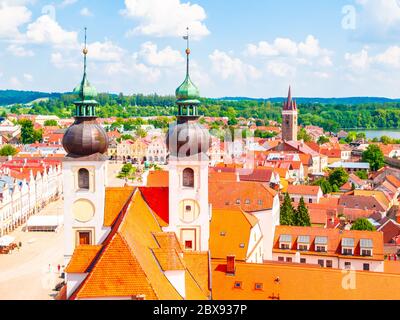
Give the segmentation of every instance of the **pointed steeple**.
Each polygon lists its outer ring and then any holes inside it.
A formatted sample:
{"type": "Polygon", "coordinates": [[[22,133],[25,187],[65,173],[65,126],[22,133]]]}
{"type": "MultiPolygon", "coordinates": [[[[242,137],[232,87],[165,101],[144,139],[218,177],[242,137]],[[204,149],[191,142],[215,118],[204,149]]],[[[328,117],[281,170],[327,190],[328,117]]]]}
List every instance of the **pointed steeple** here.
{"type": "Polygon", "coordinates": [[[99,103],[95,100],[97,96],[97,90],[89,82],[87,78],[87,57],[88,53],[87,42],[87,28],[85,28],[85,40],[83,52],[84,58],[84,68],[83,77],[81,83],[74,89],[73,93],[78,95],[79,99],[78,101],[74,102],[76,106],[76,116],[95,116],[95,107],[99,103]]]}
{"type": "Polygon", "coordinates": [[[284,110],[297,110],[297,106],[295,101],[292,98],[291,86],[289,86],[288,95],[288,97],[284,104],[284,110]]]}
{"type": "Polygon", "coordinates": [[[187,28],[187,35],[183,37],[187,41],[186,56],[187,57],[186,62],[186,76],[184,82],[177,88],[176,93],[177,103],[179,107],[179,116],[197,116],[197,110],[196,106],[200,104],[199,97],[200,99],[200,93],[197,87],[192,81],[190,77],[190,56],[191,52],[189,44],[189,38],[190,40],[189,32],[189,28],[187,28]],[[183,107],[186,107],[186,110],[183,110],[183,107]]]}

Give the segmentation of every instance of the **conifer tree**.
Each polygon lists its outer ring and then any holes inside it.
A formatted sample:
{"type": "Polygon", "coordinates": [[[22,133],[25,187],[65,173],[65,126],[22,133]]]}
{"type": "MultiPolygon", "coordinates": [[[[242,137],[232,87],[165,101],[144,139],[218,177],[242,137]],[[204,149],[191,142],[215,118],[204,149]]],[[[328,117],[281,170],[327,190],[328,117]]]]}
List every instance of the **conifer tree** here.
{"type": "Polygon", "coordinates": [[[301,197],[300,202],[294,216],[294,225],[306,227],[307,226],[311,226],[311,222],[308,209],[306,205],[303,197],[301,197]]]}
{"type": "Polygon", "coordinates": [[[293,225],[294,215],[294,209],[292,205],[290,197],[288,193],[285,193],[284,201],[283,202],[281,206],[280,213],[280,224],[282,225],[286,225],[290,226],[293,225]]]}

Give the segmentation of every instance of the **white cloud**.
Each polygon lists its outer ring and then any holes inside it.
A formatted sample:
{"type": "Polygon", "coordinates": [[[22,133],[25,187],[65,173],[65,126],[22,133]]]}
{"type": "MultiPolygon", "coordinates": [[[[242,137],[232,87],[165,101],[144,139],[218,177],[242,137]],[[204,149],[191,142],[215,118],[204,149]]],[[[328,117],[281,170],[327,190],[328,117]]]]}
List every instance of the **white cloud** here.
{"type": "Polygon", "coordinates": [[[50,60],[53,65],[57,68],[59,69],[68,68],[76,68],[81,67],[82,63],[83,62],[79,63],[76,59],[77,58],[70,58],[65,56],[60,52],[53,52],[51,55],[50,60]]]}
{"type": "Polygon", "coordinates": [[[204,22],[206,18],[206,12],[200,5],[187,2],[182,2],[179,0],[125,0],[126,9],[122,11],[125,16],[135,18],[139,21],[139,26],[128,32],[128,34],[140,34],[150,36],[162,37],[167,36],[182,36],[186,31],[189,26],[191,35],[195,38],[200,38],[209,35],[210,32],[204,22]]]}
{"type": "Polygon", "coordinates": [[[87,17],[89,17],[93,16],[93,14],[86,6],[84,9],[83,7],[80,11],[80,15],[87,17]]]}
{"type": "Polygon", "coordinates": [[[23,76],[26,81],[31,82],[33,81],[33,76],[31,74],[27,73],[26,72],[23,76]]]}
{"type": "Polygon", "coordinates": [[[322,66],[330,66],[333,64],[331,60],[332,52],[321,47],[318,40],[312,35],[308,35],[304,42],[297,43],[291,39],[285,38],[276,38],[272,44],[265,41],[261,41],[257,44],[248,44],[246,49],[245,54],[252,57],[270,57],[291,58],[295,57],[296,59],[294,62],[301,64],[311,64],[314,62],[322,66]]]}
{"type": "Polygon", "coordinates": [[[376,41],[380,42],[389,39],[399,39],[400,23],[400,2],[397,0],[355,0],[359,7],[357,11],[357,16],[355,34],[356,37],[362,38],[367,41],[376,41]]]}
{"type": "Polygon", "coordinates": [[[348,63],[348,65],[352,71],[359,72],[363,72],[367,70],[372,67],[375,69],[380,68],[389,68],[389,70],[395,68],[400,69],[400,46],[391,46],[383,52],[373,55],[369,53],[367,48],[363,48],[360,52],[352,53],[345,53],[345,59],[348,63]]]}
{"type": "Polygon", "coordinates": [[[332,76],[328,73],[324,72],[320,72],[316,71],[317,72],[313,72],[313,75],[318,78],[323,79],[327,79],[331,77],[332,76]]]}
{"type": "Polygon", "coordinates": [[[400,68],[400,47],[398,46],[391,46],[384,52],[374,57],[374,62],[385,66],[397,68],[400,68]]]}
{"type": "Polygon", "coordinates": [[[269,44],[268,42],[264,41],[259,41],[258,45],[254,44],[247,44],[247,54],[251,56],[276,56],[280,55],[289,56],[293,56],[297,55],[298,50],[297,45],[295,42],[287,38],[276,38],[273,44],[269,44]]]}
{"type": "Polygon", "coordinates": [[[107,40],[104,42],[95,42],[88,45],[89,53],[89,59],[91,59],[99,61],[120,61],[125,53],[125,50],[120,47],[119,46],[114,44],[111,41],[107,40]]]}
{"type": "Polygon", "coordinates": [[[180,52],[176,50],[174,50],[169,46],[159,51],[157,45],[151,42],[147,42],[142,44],[139,53],[139,57],[143,59],[146,63],[152,66],[163,67],[169,67],[174,66],[180,63],[184,62],[184,59],[180,52]]]}
{"type": "Polygon", "coordinates": [[[267,71],[272,74],[279,77],[283,77],[292,76],[295,74],[296,70],[295,68],[286,63],[277,61],[272,61],[268,63],[267,67],[267,71]]]}
{"type": "Polygon", "coordinates": [[[364,70],[368,68],[370,64],[370,60],[368,52],[365,48],[360,51],[361,52],[355,53],[346,53],[345,56],[345,60],[348,61],[349,67],[354,70],[364,70]]]}
{"type": "Polygon", "coordinates": [[[243,83],[250,79],[259,79],[262,75],[260,71],[252,65],[244,63],[243,61],[238,58],[232,57],[227,53],[219,50],[215,50],[209,57],[212,63],[212,67],[214,72],[220,76],[224,80],[228,79],[232,79],[238,82],[243,83]]]}
{"type": "Polygon", "coordinates": [[[77,32],[72,32],[66,31],[59,25],[57,21],[53,20],[49,15],[43,15],[34,22],[28,25],[26,34],[26,38],[28,42],[39,44],[49,43],[56,46],[63,47],[76,47],[77,43],[77,32]]]}
{"type": "Polygon", "coordinates": [[[63,0],[63,1],[60,5],[60,7],[64,7],[77,3],[78,0],[63,0]]]}
{"type": "Polygon", "coordinates": [[[104,69],[107,75],[112,76],[116,76],[123,75],[125,78],[129,75],[135,74],[140,80],[144,82],[153,84],[159,81],[161,77],[161,70],[157,68],[150,67],[144,64],[137,61],[137,55],[132,55],[126,63],[121,62],[111,63],[106,65],[104,69]]]}
{"type": "Polygon", "coordinates": [[[7,47],[7,51],[11,53],[15,56],[20,57],[31,57],[35,55],[33,51],[32,50],[28,50],[26,49],[22,46],[14,44],[12,44],[7,47]]]}
{"type": "Polygon", "coordinates": [[[11,77],[9,81],[12,87],[16,88],[20,88],[21,87],[21,83],[19,79],[17,77],[13,76],[14,77],[11,77]]]}
{"type": "Polygon", "coordinates": [[[0,38],[13,38],[17,37],[20,33],[19,28],[23,25],[27,23],[31,20],[31,13],[26,6],[8,6],[7,2],[1,2],[2,6],[0,6],[0,38]]]}

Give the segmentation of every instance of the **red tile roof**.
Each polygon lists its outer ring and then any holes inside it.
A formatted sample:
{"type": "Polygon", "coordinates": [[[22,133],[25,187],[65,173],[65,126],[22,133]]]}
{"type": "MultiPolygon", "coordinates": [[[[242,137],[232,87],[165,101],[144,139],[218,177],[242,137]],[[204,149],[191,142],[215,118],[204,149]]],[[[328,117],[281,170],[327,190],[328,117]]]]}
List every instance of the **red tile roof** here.
{"type": "Polygon", "coordinates": [[[167,171],[155,170],[157,171],[150,171],[147,180],[147,187],[168,187],[169,185],[169,172],[167,171]]]}
{"type": "Polygon", "coordinates": [[[282,253],[286,252],[295,253],[297,252],[297,236],[310,236],[310,250],[308,251],[302,252],[302,254],[322,254],[315,252],[314,241],[317,236],[321,236],[328,237],[328,241],[327,256],[341,256],[341,240],[344,238],[353,238],[355,246],[354,251],[354,256],[346,256],[346,258],[355,259],[360,257],[360,246],[359,241],[362,239],[371,239],[373,243],[373,256],[367,258],[370,260],[384,260],[383,247],[383,233],[376,231],[372,232],[368,231],[343,231],[336,229],[329,229],[309,227],[276,226],[273,251],[278,253],[282,253]],[[280,235],[292,235],[292,243],[291,250],[283,250],[279,248],[280,235]]]}
{"type": "Polygon", "coordinates": [[[157,219],[162,227],[168,226],[169,222],[169,188],[163,187],[141,187],[139,189],[144,199],[148,205],[154,212],[157,216],[157,219]]]}
{"type": "Polygon", "coordinates": [[[79,245],[75,250],[73,256],[65,270],[65,272],[70,273],[85,273],[102,248],[102,246],[90,245],[79,245]]]}
{"type": "Polygon", "coordinates": [[[311,195],[316,196],[321,192],[321,188],[318,186],[298,185],[289,185],[288,188],[287,192],[290,194],[301,195],[311,195]]]}
{"type": "Polygon", "coordinates": [[[214,209],[235,209],[240,208],[247,212],[254,212],[268,210],[272,209],[274,198],[277,193],[266,184],[257,182],[243,182],[245,181],[237,182],[211,182],[209,184],[209,201],[212,205],[214,209]]]}

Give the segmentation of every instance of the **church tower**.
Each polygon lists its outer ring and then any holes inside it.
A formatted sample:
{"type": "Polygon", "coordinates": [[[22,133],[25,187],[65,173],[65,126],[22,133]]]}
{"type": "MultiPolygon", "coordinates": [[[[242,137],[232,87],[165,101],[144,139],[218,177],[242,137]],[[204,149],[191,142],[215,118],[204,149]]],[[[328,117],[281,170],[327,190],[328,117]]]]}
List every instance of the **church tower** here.
{"type": "Polygon", "coordinates": [[[284,104],[282,114],[282,139],[285,141],[297,141],[298,127],[298,113],[296,101],[292,100],[291,87],[289,87],[288,97],[284,104]]]}
{"type": "Polygon", "coordinates": [[[198,110],[200,94],[198,89],[191,80],[189,69],[189,58],[191,52],[189,48],[189,34],[183,38],[187,40],[186,54],[187,58],[186,78],[176,91],[178,109],[177,122],[170,127],[167,137],[167,144],[170,153],[169,160],[169,226],[163,231],[175,232],[184,249],[190,251],[209,251],[209,232],[211,216],[211,210],[208,200],[208,170],[209,158],[207,154],[211,141],[209,133],[198,121],[199,117],[198,110]]]}
{"type": "Polygon", "coordinates": [[[75,122],[66,132],[63,139],[63,146],[68,154],[63,163],[64,212],[65,238],[65,258],[66,264],[72,255],[76,246],[85,244],[94,245],[102,242],[108,231],[103,228],[104,220],[105,186],[107,185],[107,159],[106,154],[108,146],[108,138],[106,132],[96,121],[97,92],[95,88],[91,86],[87,78],[87,58],[88,50],[86,44],[86,28],[85,30],[84,67],[83,79],[73,92],[78,96],[78,100],[74,102],[75,106],[75,122]]]}

